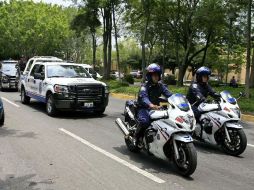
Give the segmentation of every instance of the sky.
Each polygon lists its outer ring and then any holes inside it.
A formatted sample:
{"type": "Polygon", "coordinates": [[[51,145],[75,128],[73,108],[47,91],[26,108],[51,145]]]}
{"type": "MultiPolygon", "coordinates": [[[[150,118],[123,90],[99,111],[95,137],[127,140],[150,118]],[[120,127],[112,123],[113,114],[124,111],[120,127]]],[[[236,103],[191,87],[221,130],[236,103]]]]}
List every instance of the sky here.
{"type": "Polygon", "coordinates": [[[60,5],[67,6],[71,5],[73,3],[69,0],[33,0],[36,2],[40,2],[41,1],[47,3],[56,4],[60,5]]]}

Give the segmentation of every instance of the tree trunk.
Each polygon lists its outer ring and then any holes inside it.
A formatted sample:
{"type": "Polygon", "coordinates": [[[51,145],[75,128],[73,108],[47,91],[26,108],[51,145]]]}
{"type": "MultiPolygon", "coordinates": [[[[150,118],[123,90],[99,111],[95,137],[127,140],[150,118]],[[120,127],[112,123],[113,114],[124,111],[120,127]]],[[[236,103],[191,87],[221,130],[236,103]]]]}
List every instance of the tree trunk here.
{"type": "Polygon", "coordinates": [[[108,40],[107,27],[107,23],[106,25],[107,21],[107,12],[105,8],[104,10],[103,8],[102,13],[104,12],[103,17],[103,61],[104,65],[103,72],[103,76],[106,80],[107,78],[107,68],[108,64],[107,53],[108,40]]]}
{"type": "Polygon", "coordinates": [[[248,4],[248,8],[247,31],[247,55],[246,68],[245,89],[246,97],[249,98],[250,98],[250,63],[251,59],[250,61],[251,51],[251,10],[252,0],[249,0],[248,4]]]}
{"type": "Polygon", "coordinates": [[[186,69],[183,69],[186,67],[187,69],[188,64],[187,63],[192,61],[188,60],[188,59],[190,52],[190,41],[188,44],[187,50],[186,48],[185,55],[183,61],[179,63],[179,69],[178,82],[178,86],[183,86],[183,80],[185,73],[186,69]]]}
{"type": "Polygon", "coordinates": [[[111,13],[109,19],[108,35],[108,40],[109,38],[108,43],[108,59],[107,74],[107,79],[111,78],[110,77],[111,68],[112,62],[112,20],[111,13]]]}
{"type": "MultiPolygon", "coordinates": [[[[147,16],[146,19],[146,21],[144,29],[141,43],[142,49],[142,64],[143,78],[143,82],[145,82],[146,76],[146,58],[145,47],[147,35],[147,30],[150,20],[150,16],[151,12],[149,11],[147,16]]],[[[144,5],[144,0],[142,0],[142,4],[144,5]]]]}
{"type": "Polygon", "coordinates": [[[250,79],[250,87],[253,88],[254,86],[254,49],[253,47],[252,58],[251,70],[250,79]]]}
{"type": "Polygon", "coordinates": [[[118,35],[116,23],[115,16],[115,5],[113,4],[112,6],[113,10],[112,8],[113,12],[113,20],[115,35],[116,50],[117,56],[117,64],[119,76],[119,79],[121,79],[121,75],[120,60],[119,52],[118,41],[118,35]]]}
{"type": "Polygon", "coordinates": [[[211,32],[208,33],[210,34],[208,34],[205,48],[202,60],[201,65],[204,65],[205,63],[207,52],[209,45],[211,36],[211,32]]]}
{"type": "Polygon", "coordinates": [[[145,79],[146,73],[145,68],[146,68],[145,53],[145,42],[142,40],[141,44],[142,48],[142,64],[143,78],[143,82],[145,82],[145,81],[146,77],[145,79]]]}
{"type": "Polygon", "coordinates": [[[95,33],[92,34],[93,48],[93,69],[95,69],[96,61],[96,49],[97,47],[96,42],[96,38],[95,33]]]}
{"type": "Polygon", "coordinates": [[[165,63],[166,49],[166,34],[164,33],[166,33],[164,30],[163,41],[163,54],[162,69],[162,81],[164,81],[164,77],[165,67],[165,63]]]}

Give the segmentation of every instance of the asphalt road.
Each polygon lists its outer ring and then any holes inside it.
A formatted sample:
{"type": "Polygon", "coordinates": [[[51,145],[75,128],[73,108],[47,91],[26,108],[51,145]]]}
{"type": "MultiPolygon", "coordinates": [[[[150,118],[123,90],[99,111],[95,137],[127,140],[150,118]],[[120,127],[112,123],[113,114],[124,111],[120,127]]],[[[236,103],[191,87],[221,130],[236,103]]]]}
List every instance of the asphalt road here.
{"type": "Polygon", "coordinates": [[[197,169],[193,175],[189,178],[185,178],[177,174],[170,163],[155,158],[144,153],[137,154],[131,153],[127,150],[121,133],[114,124],[114,120],[121,115],[124,105],[124,101],[111,98],[110,103],[104,116],[99,118],[88,114],[80,113],[64,113],[56,118],[48,117],[45,112],[45,105],[34,101],[29,105],[21,105],[18,92],[1,92],[0,96],[4,98],[4,103],[6,114],[6,123],[4,127],[0,129],[0,190],[37,190],[41,189],[74,190],[99,190],[103,189],[112,190],[123,190],[127,189],[142,190],[155,189],[166,190],[190,189],[201,190],[207,189],[230,190],[248,190],[253,189],[254,183],[254,138],[254,123],[244,123],[244,128],[247,135],[249,145],[244,153],[238,157],[233,157],[225,154],[215,147],[200,143],[195,143],[198,154],[198,164],[197,169]],[[165,183],[158,183],[159,180],[165,183]]]}

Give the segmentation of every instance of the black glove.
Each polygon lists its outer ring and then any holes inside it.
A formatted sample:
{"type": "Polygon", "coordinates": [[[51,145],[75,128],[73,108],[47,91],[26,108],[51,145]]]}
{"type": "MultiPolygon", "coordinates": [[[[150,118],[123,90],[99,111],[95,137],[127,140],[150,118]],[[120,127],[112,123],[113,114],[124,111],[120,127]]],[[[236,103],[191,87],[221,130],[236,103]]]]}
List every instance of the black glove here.
{"type": "Polygon", "coordinates": [[[203,102],[207,99],[203,96],[197,96],[197,101],[199,102],[203,102]]]}
{"type": "Polygon", "coordinates": [[[212,96],[216,99],[222,98],[221,97],[221,95],[217,93],[216,93],[212,96]]]}

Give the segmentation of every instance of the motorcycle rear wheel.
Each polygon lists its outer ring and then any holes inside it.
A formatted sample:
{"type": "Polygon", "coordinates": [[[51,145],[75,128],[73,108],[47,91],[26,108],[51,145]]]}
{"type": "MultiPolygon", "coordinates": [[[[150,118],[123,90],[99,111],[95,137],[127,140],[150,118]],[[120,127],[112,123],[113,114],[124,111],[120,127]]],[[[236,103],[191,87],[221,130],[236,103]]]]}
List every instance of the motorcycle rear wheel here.
{"type": "Polygon", "coordinates": [[[235,156],[237,156],[243,153],[245,150],[247,146],[247,139],[245,134],[243,130],[244,129],[228,129],[229,135],[231,139],[231,142],[228,142],[228,141],[225,134],[225,140],[222,142],[222,146],[221,146],[224,151],[225,152],[230,155],[235,156]]]}
{"type": "Polygon", "coordinates": [[[177,160],[175,155],[173,160],[175,167],[176,167],[180,174],[184,176],[188,176],[192,175],[195,171],[197,166],[197,153],[193,143],[176,142],[177,144],[179,155],[180,158],[178,159],[177,160]]]}

